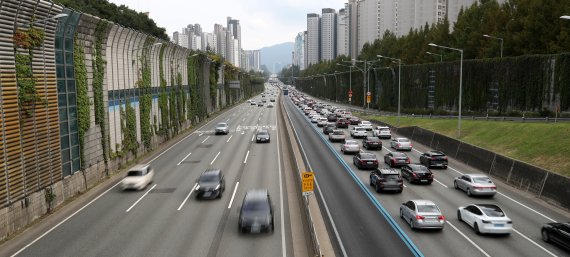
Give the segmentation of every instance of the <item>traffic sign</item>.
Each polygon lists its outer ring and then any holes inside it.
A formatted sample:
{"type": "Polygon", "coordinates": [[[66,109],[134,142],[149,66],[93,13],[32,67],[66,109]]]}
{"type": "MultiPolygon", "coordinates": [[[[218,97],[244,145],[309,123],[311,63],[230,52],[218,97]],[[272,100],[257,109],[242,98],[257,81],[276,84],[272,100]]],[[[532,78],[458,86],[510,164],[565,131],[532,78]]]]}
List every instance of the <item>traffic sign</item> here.
{"type": "Polygon", "coordinates": [[[371,96],[369,95],[367,95],[366,100],[367,103],[370,103],[371,101],[371,96]]]}
{"type": "Polygon", "coordinates": [[[302,191],[304,195],[309,194],[314,190],[314,173],[312,172],[302,172],[302,191]]]}
{"type": "Polygon", "coordinates": [[[352,90],[350,88],[348,93],[350,94],[348,95],[352,95],[352,90]]]}
{"type": "Polygon", "coordinates": [[[352,93],[349,93],[348,96],[350,99],[352,97],[352,93]]]}
{"type": "Polygon", "coordinates": [[[371,92],[369,90],[366,95],[369,96],[371,96],[371,92]]]}

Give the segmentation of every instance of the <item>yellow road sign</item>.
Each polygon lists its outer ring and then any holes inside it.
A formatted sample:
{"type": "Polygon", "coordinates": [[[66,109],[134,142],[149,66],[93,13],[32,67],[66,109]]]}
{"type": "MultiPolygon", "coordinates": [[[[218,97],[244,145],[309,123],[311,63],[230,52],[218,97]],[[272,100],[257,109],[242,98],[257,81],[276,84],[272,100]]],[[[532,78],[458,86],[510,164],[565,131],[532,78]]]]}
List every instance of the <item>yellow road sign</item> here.
{"type": "Polygon", "coordinates": [[[312,192],[314,189],[314,173],[312,172],[302,172],[302,191],[304,194],[308,192],[312,192]]]}
{"type": "Polygon", "coordinates": [[[371,95],[367,95],[366,98],[366,102],[369,103],[371,102],[371,95]]]}

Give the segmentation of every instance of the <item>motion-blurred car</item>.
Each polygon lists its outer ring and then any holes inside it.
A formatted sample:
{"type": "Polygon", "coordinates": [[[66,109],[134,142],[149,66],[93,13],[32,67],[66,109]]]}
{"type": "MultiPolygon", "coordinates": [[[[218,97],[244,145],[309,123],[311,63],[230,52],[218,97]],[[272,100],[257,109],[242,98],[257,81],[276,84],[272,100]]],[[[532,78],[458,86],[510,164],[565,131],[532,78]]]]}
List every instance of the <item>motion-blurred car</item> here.
{"type": "Polygon", "coordinates": [[[251,190],[246,193],[240,209],[238,224],[239,232],[244,233],[248,232],[253,233],[259,233],[263,231],[268,232],[274,232],[274,213],[271,198],[267,190],[263,189],[261,190],[251,190]]]}
{"type": "Polygon", "coordinates": [[[411,142],[408,138],[404,138],[400,137],[402,138],[395,138],[391,140],[390,144],[391,148],[398,150],[404,150],[411,151],[413,146],[411,142]]]}
{"type": "Polygon", "coordinates": [[[395,191],[399,193],[403,192],[403,180],[400,175],[399,172],[394,169],[390,168],[379,168],[371,172],[370,177],[370,184],[377,192],[388,191],[395,191]]]}
{"type": "Polygon", "coordinates": [[[317,126],[320,127],[322,127],[328,123],[328,119],[323,117],[320,117],[317,122],[317,126]]]}
{"type": "Polygon", "coordinates": [[[218,123],[215,127],[214,132],[215,130],[215,135],[222,134],[226,134],[226,136],[229,132],[229,127],[227,123],[218,123]]]}
{"type": "Polygon", "coordinates": [[[391,132],[389,127],[385,126],[376,126],[376,127],[373,131],[373,135],[379,138],[384,139],[391,139],[391,132]]]}
{"type": "Polygon", "coordinates": [[[196,193],[196,198],[200,199],[201,198],[221,198],[222,194],[225,190],[225,181],[224,176],[221,170],[219,169],[210,168],[203,172],[197,180],[197,184],[195,189],[196,193]]]}
{"type": "Polygon", "coordinates": [[[263,107],[264,105],[264,101],[262,102],[260,102],[256,105],[259,107],[263,107]]]}
{"type": "Polygon", "coordinates": [[[346,140],[346,136],[344,132],[345,131],[339,130],[333,130],[333,132],[331,133],[329,133],[329,141],[334,142],[343,142],[346,140]]]}
{"type": "Polygon", "coordinates": [[[570,251],[570,221],[565,223],[547,223],[542,225],[541,233],[543,241],[555,243],[569,251],[570,251]]]}
{"type": "Polygon", "coordinates": [[[411,200],[403,203],[400,207],[400,217],[409,224],[411,229],[443,229],[445,222],[445,218],[440,209],[435,203],[429,200],[411,200]]]}
{"type": "Polygon", "coordinates": [[[397,152],[388,152],[384,157],[384,162],[390,166],[391,167],[395,167],[405,165],[410,163],[410,159],[405,153],[397,152]]]}
{"type": "Polygon", "coordinates": [[[142,165],[137,165],[131,168],[121,182],[120,187],[123,190],[133,189],[136,190],[141,190],[145,189],[148,185],[152,183],[154,176],[154,171],[152,167],[148,164],[142,165]]]}
{"type": "Polygon", "coordinates": [[[253,101],[253,99],[250,103],[250,105],[257,105],[256,101],[253,101]]]}
{"type": "Polygon", "coordinates": [[[363,148],[367,149],[368,150],[375,150],[382,149],[382,142],[376,137],[370,136],[368,136],[363,139],[362,144],[363,148]]]}
{"type": "Polygon", "coordinates": [[[353,138],[361,138],[369,136],[365,128],[357,126],[354,126],[350,131],[350,136],[353,138]]]}
{"type": "Polygon", "coordinates": [[[481,196],[488,196],[493,197],[496,193],[496,186],[491,180],[488,176],[484,175],[474,174],[465,174],[461,176],[454,179],[454,188],[462,190],[466,192],[468,196],[476,195],[481,196]]]}
{"type": "Polygon", "coordinates": [[[347,120],[343,118],[338,118],[336,122],[336,127],[339,128],[347,128],[349,127],[349,123],[348,120],[347,120]]]}
{"type": "Polygon", "coordinates": [[[418,164],[408,164],[401,167],[401,173],[402,177],[406,178],[410,183],[424,183],[431,184],[433,181],[434,177],[432,172],[426,167],[422,165],[418,164]]]}
{"type": "Polygon", "coordinates": [[[316,115],[311,116],[311,123],[317,123],[318,121],[321,117],[319,114],[314,114],[316,115]]]}
{"type": "Polygon", "coordinates": [[[349,119],[350,125],[358,125],[360,122],[361,121],[359,117],[353,116],[349,119]]]}
{"type": "Polygon", "coordinates": [[[373,127],[373,125],[370,121],[362,120],[361,121],[358,125],[359,126],[364,128],[368,131],[372,131],[373,127]]]}
{"type": "Polygon", "coordinates": [[[257,143],[261,143],[263,142],[270,143],[270,135],[268,131],[263,129],[262,130],[258,130],[255,136],[256,140],[257,143]]]}
{"type": "Polygon", "coordinates": [[[357,141],[353,140],[345,140],[345,142],[341,145],[340,150],[343,154],[345,154],[358,153],[360,150],[360,146],[357,141]]]}
{"type": "Polygon", "coordinates": [[[374,169],[378,168],[379,165],[378,160],[375,154],[367,152],[358,152],[360,153],[356,153],[353,157],[353,164],[359,169],[374,169]]]}
{"type": "Polygon", "coordinates": [[[330,122],[326,124],[323,127],[323,133],[326,135],[328,135],[333,132],[335,128],[335,124],[330,122]]]}
{"type": "Polygon", "coordinates": [[[512,221],[501,208],[493,204],[471,204],[471,205],[459,207],[457,212],[458,220],[466,223],[473,228],[476,233],[503,234],[510,234],[512,230],[512,221]]]}
{"type": "Polygon", "coordinates": [[[274,107],[274,103],[271,103],[271,102],[267,104],[267,108],[273,108],[274,107]]]}
{"type": "Polygon", "coordinates": [[[336,122],[338,118],[337,117],[334,113],[330,113],[332,114],[328,114],[327,118],[329,122],[336,122]]]}
{"type": "Polygon", "coordinates": [[[445,169],[447,169],[448,164],[448,160],[446,156],[443,152],[439,151],[430,151],[423,153],[420,157],[420,163],[428,167],[441,167],[445,169]]]}

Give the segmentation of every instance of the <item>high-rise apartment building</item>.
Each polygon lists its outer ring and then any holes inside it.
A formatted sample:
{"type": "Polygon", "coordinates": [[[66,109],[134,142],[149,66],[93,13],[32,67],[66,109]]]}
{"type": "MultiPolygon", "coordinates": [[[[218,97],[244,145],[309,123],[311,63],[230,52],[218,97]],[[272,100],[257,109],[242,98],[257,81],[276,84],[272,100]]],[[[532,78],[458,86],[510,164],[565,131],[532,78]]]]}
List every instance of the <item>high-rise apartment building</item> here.
{"type": "Polygon", "coordinates": [[[357,48],[358,54],[363,49],[364,44],[373,42],[380,37],[379,26],[379,20],[380,18],[379,13],[380,3],[384,0],[362,0],[357,3],[358,5],[358,15],[357,19],[358,27],[357,25],[358,30],[356,34],[358,38],[357,48]]]}
{"type": "Polygon", "coordinates": [[[222,56],[223,58],[227,58],[226,50],[227,48],[227,32],[225,27],[219,24],[215,24],[214,27],[214,33],[216,37],[217,42],[216,46],[216,52],[222,56]]]}
{"type": "Polygon", "coordinates": [[[320,25],[320,50],[321,54],[320,61],[327,61],[332,60],[336,58],[336,48],[337,32],[336,25],[337,15],[335,9],[329,8],[322,8],[322,15],[320,25]]]}
{"type": "Polygon", "coordinates": [[[349,0],[348,4],[349,28],[349,36],[348,34],[349,40],[349,50],[350,56],[351,58],[355,58],[357,57],[359,53],[358,47],[358,1],[360,0],[349,0]]]}
{"type": "Polygon", "coordinates": [[[295,39],[293,50],[293,65],[298,66],[301,70],[305,69],[305,36],[304,38],[305,33],[303,32],[299,32],[301,33],[298,33],[295,39]]]}
{"type": "Polygon", "coordinates": [[[337,35],[336,48],[337,56],[349,56],[349,44],[350,40],[349,35],[349,28],[350,22],[349,24],[348,4],[345,4],[345,8],[339,10],[337,18],[337,35]]]}
{"type": "Polygon", "coordinates": [[[320,18],[318,14],[314,13],[309,13],[311,14],[307,14],[307,35],[306,39],[307,53],[306,57],[307,57],[307,65],[317,64],[320,60],[320,18]]]}
{"type": "Polygon", "coordinates": [[[202,34],[202,47],[203,51],[208,51],[212,52],[217,53],[217,38],[215,34],[214,33],[204,32],[202,34]]]}

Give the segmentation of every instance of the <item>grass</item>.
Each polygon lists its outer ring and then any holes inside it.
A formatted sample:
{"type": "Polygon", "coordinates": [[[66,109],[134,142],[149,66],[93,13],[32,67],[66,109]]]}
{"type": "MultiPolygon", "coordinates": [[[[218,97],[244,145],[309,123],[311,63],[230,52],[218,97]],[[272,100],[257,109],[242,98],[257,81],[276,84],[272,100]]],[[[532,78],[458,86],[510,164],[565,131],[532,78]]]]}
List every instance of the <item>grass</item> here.
{"type": "MultiPolygon", "coordinates": [[[[461,141],[478,146],[509,157],[570,177],[570,123],[565,122],[559,123],[529,123],[502,121],[482,121],[463,119],[461,130],[461,141]]],[[[416,126],[455,138],[457,134],[457,119],[435,119],[400,117],[400,127],[411,126],[416,126]]],[[[389,124],[396,124],[396,117],[370,116],[360,116],[364,119],[384,121],[389,124]]]]}

